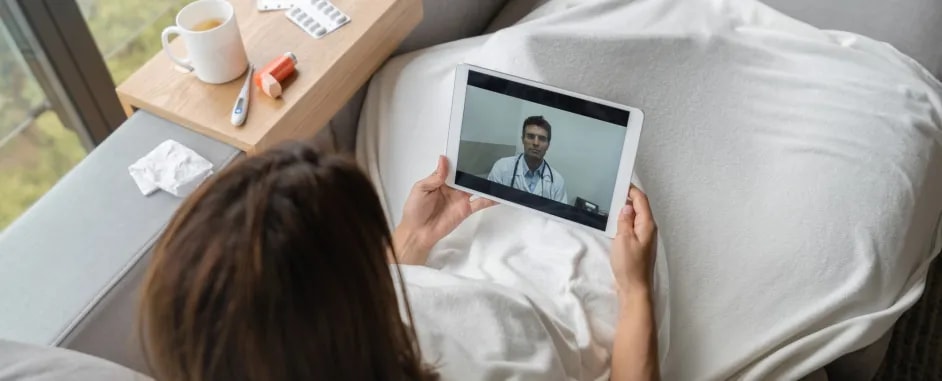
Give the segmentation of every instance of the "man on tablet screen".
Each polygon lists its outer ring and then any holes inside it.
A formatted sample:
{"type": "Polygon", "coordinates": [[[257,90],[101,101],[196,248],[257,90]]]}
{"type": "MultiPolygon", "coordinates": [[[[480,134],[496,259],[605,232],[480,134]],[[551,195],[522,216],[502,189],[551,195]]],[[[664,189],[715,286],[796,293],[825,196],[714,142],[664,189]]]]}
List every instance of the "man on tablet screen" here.
{"type": "Polygon", "coordinates": [[[550,145],[551,139],[551,124],[541,116],[532,116],[525,119],[522,130],[522,140],[524,152],[514,156],[502,158],[496,161],[488,176],[488,180],[559,202],[568,204],[568,198],[565,188],[565,182],[562,175],[548,164],[544,157],[550,145]]]}

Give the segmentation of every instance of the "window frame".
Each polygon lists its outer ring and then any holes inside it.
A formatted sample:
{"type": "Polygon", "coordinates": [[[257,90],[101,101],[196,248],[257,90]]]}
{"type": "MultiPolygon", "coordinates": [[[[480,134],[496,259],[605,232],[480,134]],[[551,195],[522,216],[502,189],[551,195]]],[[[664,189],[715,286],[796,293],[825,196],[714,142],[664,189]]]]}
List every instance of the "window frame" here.
{"type": "Polygon", "coordinates": [[[0,20],[5,24],[13,39],[15,47],[20,53],[42,89],[52,110],[56,112],[64,126],[75,131],[83,144],[89,151],[102,142],[127,119],[116,94],[114,82],[76,1],[72,0],[0,0],[0,20]]]}

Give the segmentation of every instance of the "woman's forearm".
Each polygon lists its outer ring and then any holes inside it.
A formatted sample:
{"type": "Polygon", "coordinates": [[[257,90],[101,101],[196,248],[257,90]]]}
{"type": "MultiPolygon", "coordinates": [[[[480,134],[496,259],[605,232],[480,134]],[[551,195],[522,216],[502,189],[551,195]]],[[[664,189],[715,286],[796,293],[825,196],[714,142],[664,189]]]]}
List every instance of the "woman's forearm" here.
{"type": "Polygon", "coordinates": [[[613,348],[611,381],[640,381],[659,380],[659,374],[657,346],[657,340],[651,295],[647,289],[636,289],[619,296],[619,314],[613,348]]]}

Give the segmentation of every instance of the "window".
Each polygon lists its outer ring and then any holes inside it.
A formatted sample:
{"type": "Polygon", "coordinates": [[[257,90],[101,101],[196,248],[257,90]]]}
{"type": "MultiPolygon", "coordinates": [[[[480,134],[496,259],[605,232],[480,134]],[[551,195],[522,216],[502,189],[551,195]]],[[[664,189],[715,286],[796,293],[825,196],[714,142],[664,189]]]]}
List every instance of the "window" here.
{"type": "Polygon", "coordinates": [[[64,127],[50,105],[46,96],[13,42],[10,32],[0,19],[0,232],[40,197],[79,161],[85,156],[86,151],[75,132],[64,127]]]}
{"type": "Polygon", "coordinates": [[[112,85],[123,81],[161,49],[160,34],[165,27],[173,24],[177,11],[192,0],[70,0],[4,0],[0,0],[0,233],[80,161],[94,145],[104,139],[120,122],[122,115],[112,85]],[[69,46],[57,51],[46,51],[44,46],[69,46]],[[90,50],[92,43],[98,47],[98,52],[86,53],[90,50]],[[109,73],[113,82],[105,85],[109,73]],[[102,58],[107,69],[102,68],[102,58]]]}
{"type": "Polygon", "coordinates": [[[176,12],[193,0],[78,0],[78,4],[99,49],[102,53],[115,84],[121,83],[155,54],[161,51],[160,35],[163,29],[174,24],[176,12]]]}

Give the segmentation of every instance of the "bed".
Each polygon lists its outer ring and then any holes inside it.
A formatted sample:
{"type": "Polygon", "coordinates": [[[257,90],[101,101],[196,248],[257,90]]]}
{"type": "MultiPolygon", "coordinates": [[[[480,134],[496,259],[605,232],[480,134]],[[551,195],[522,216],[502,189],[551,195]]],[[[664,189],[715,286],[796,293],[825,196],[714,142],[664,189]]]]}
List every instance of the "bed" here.
{"type": "MultiPolygon", "coordinates": [[[[773,1],[771,5],[823,28],[853,29],[892,42],[909,57],[884,44],[859,35],[815,28],[753,1],[585,1],[515,2],[491,26],[499,32],[428,48],[393,59],[373,78],[359,121],[357,157],[376,183],[393,224],[412,182],[426,175],[445,143],[448,104],[454,64],[470,62],[640,107],[647,112],[635,180],[650,194],[661,229],[657,271],[657,313],[662,370],[666,379],[796,379],[814,374],[844,356],[886,338],[893,324],[922,294],[931,261],[942,244],[942,124],[939,120],[941,84],[932,76],[942,70],[941,47],[935,45],[942,8],[930,0],[894,8],[896,17],[867,15],[884,11],[885,5],[840,9],[841,2],[829,2],[843,17],[830,17],[811,1],[773,1]],[[910,35],[895,27],[901,18],[911,22],[910,35]]],[[[435,249],[428,268],[409,268],[406,274],[423,348],[441,360],[445,375],[476,375],[476,379],[605,379],[613,316],[605,239],[499,206],[474,217],[435,249]],[[446,319],[448,315],[480,318],[446,319]]],[[[854,376],[868,379],[876,369],[862,366],[854,376]]]]}

